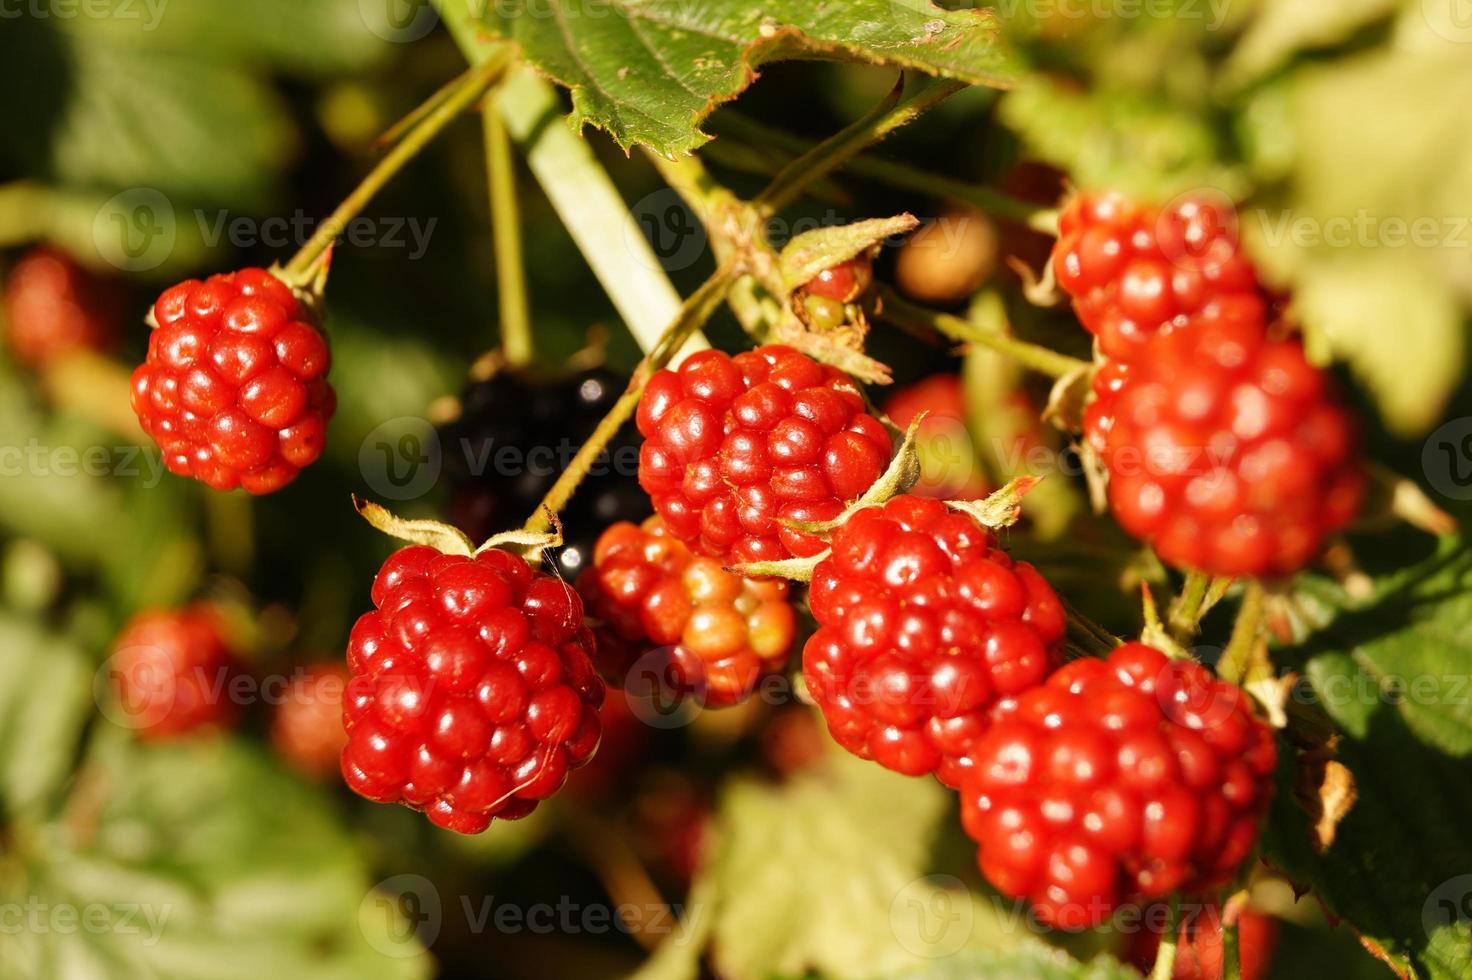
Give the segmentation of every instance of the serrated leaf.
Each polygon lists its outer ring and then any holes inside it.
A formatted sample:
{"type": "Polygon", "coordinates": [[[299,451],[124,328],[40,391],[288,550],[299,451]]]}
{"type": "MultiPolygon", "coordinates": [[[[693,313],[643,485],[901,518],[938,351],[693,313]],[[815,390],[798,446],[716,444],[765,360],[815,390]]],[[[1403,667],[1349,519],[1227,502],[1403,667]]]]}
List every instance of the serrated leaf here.
{"type": "Polygon", "coordinates": [[[1278,665],[1303,672],[1309,686],[1297,695],[1323,708],[1343,732],[1332,755],[1353,776],[1357,798],[1334,829],[1328,849],[1319,854],[1320,827],[1298,804],[1286,779],[1274,804],[1263,846],[1267,859],[1301,886],[1312,887],[1329,911],[1353,926],[1367,946],[1406,976],[1442,980],[1465,977],[1472,969],[1472,841],[1464,831],[1472,822],[1472,723],[1465,689],[1472,655],[1472,592],[1472,555],[1460,541],[1445,541],[1433,557],[1380,579],[1373,598],[1355,603],[1339,587],[1316,579],[1302,583],[1298,602],[1318,621],[1302,645],[1275,652],[1278,665]],[[1393,692],[1384,682],[1391,675],[1402,679],[1393,692]]]}
{"type": "Polygon", "coordinates": [[[1011,61],[999,45],[999,23],[991,10],[946,10],[926,0],[845,0],[841,3],[786,0],[758,5],[729,0],[516,0],[484,6],[480,24],[493,34],[516,41],[529,62],[573,92],[573,124],[605,128],[624,149],[641,143],[669,155],[692,150],[710,138],[698,128],[709,112],[746,89],[763,63],[790,58],[849,60],[908,69],[983,85],[1006,85],[1015,75],[1011,61]]]}
{"type": "Polygon", "coordinates": [[[869,219],[842,225],[819,228],[799,234],[785,245],[779,256],[781,277],[785,288],[792,290],[809,282],[822,272],[849,260],[888,240],[913,230],[920,222],[912,215],[906,213],[889,218],[869,219]]]}

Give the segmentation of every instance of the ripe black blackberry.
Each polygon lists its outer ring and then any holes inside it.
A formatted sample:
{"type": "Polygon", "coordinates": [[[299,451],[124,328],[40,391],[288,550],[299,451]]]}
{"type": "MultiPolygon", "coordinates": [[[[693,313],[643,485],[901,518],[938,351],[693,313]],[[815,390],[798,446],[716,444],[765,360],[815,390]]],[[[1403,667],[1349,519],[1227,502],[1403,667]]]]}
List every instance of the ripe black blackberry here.
{"type": "MultiPolygon", "coordinates": [[[[552,379],[518,371],[503,371],[486,380],[472,381],[463,394],[461,415],[440,431],[452,493],[449,508],[449,519],[476,541],[517,526],[531,514],[575,454],[624,391],[626,381],[611,371],[595,368],[552,379]]],[[[603,529],[621,520],[639,522],[651,512],[648,499],[637,484],[638,435],[629,424],[610,444],[561,515],[566,543],[557,553],[557,568],[571,580],[591,558],[593,546],[603,529]]]]}

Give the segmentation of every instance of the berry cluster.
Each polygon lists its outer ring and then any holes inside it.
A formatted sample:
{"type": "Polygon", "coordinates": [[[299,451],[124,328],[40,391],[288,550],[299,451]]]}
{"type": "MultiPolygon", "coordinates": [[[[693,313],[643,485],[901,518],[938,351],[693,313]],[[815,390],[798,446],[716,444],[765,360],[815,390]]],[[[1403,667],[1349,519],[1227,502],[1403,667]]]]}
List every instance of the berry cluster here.
{"type": "Polygon", "coordinates": [[[1080,319],[1097,337],[1106,359],[1094,377],[1094,399],[1085,412],[1085,438],[1109,472],[1111,506],[1119,522],[1172,564],[1226,576],[1280,576],[1294,573],[1314,558],[1326,537],[1351,521],[1363,492],[1352,419],[1336,400],[1323,373],[1308,363],[1298,342],[1269,338],[1268,309],[1251,262],[1240,252],[1228,209],[1191,196],[1160,212],[1138,206],[1116,194],[1082,194],[1065,209],[1053,262],[1060,284],[1073,295],[1080,319]]]}
{"type": "Polygon", "coordinates": [[[413,546],[396,551],[382,566],[371,592],[376,609],[363,615],[353,628],[347,656],[352,679],[346,695],[343,717],[349,738],[342,755],[342,772],[350,787],[372,801],[401,802],[424,811],[435,824],[465,834],[482,832],[494,818],[522,818],[563,785],[569,771],[586,763],[598,746],[601,728],[597,711],[605,692],[590,659],[593,643],[577,593],[554,577],[533,571],[525,560],[500,550],[487,550],[474,558],[443,554],[429,547],[413,546]]]}
{"type": "Polygon", "coordinates": [[[593,565],[578,581],[590,615],[602,622],[596,631],[598,659],[605,676],[620,687],[637,660],[656,651],[664,661],[655,669],[682,694],[695,697],[707,707],[724,707],[747,699],[762,676],[783,668],[795,637],[796,617],[788,598],[788,583],[781,580],[750,580],[723,569],[716,559],[693,555],[685,544],[670,535],[661,518],[653,517],[640,526],[625,522],[613,525],[598,539],[593,565]]]}
{"type": "Polygon", "coordinates": [[[1239,250],[1233,209],[1198,196],[1185,196],[1163,210],[1144,207],[1117,193],[1092,194],[1078,194],[1060,216],[1060,232],[1052,257],[1058,284],[1072,296],[1079,319],[1098,338],[1101,351],[1109,358],[1138,360],[1150,338],[1200,316],[1265,320],[1267,309],[1253,265],[1239,250]]]}
{"type": "Polygon", "coordinates": [[[289,287],[263,269],[245,269],[203,281],[190,280],[167,289],[153,306],[157,329],[151,334],[146,361],[132,373],[132,405],[145,432],[161,446],[166,466],[175,474],[193,477],[220,491],[242,488],[255,495],[273,492],[288,484],[323,452],[327,425],[337,403],[326,377],[331,359],[326,339],[311,322],[289,287]]]}
{"type": "Polygon", "coordinates": [[[102,349],[111,343],[117,330],[113,291],[108,283],[87,272],[64,253],[50,248],[37,248],[24,255],[8,272],[5,283],[4,304],[6,338],[12,351],[20,361],[37,366],[77,349],[102,349]]]}
{"type": "Polygon", "coordinates": [[[858,387],[847,375],[784,346],[769,345],[732,356],[710,349],[691,356],[676,370],[662,370],[651,379],[638,407],[637,425],[645,440],[640,453],[639,480],[671,533],[710,557],[744,563],[816,555],[824,546],[818,538],[782,523],[786,521],[820,521],[834,518],[879,478],[893,454],[890,436],[880,421],[868,413],[858,387]]]}
{"type": "Polygon", "coordinates": [[[872,262],[865,254],[828,267],[793,293],[794,309],[802,321],[818,331],[832,331],[844,326],[851,318],[849,304],[855,302],[868,290],[873,280],[872,262]]]}
{"type": "Polygon", "coordinates": [[[1226,883],[1254,848],[1262,814],[1271,796],[1277,748],[1271,730],[1252,715],[1244,692],[1191,661],[1175,661],[1139,642],[1119,647],[1107,660],[1079,659],[1061,668],[1045,683],[999,705],[992,726],[974,750],[974,765],[961,790],[964,828],[979,845],[978,864],[989,881],[1008,896],[1028,898],[1044,922],[1073,930],[1103,923],[1120,904],[1163,897],[1172,892],[1198,893],[1226,883]]]}
{"type": "MultiPolygon", "coordinates": [[[[453,489],[449,510],[450,521],[477,542],[504,528],[518,525],[532,513],[570,460],[625,390],[625,383],[610,371],[596,368],[549,380],[510,370],[470,384],[462,395],[460,416],[439,433],[446,452],[446,473],[453,489]]],[[[561,515],[565,544],[555,553],[559,569],[572,579],[587,565],[599,530],[621,520],[640,520],[649,513],[649,501],[630,478],[638,463],[638,442],[633,433],[625,431],[615,438],[561,515]]]]}
{"type": "Polygon", "coordinates": [[[346,668],[338,665],[315,664],[306,668],[291,679],[271,719],[270,738],[276,750],[292,768],[312,778],[324,778],[338,769],[342,750],[348,741],[342,722],[343,697],[351,676],[346,668]]]}
{"type": "Polygon", "coordinates": [[[226,638],[225,623],[214,608],[203,603],[181,609],[141,613],[132,619],[115,638],[108,672],[114,701],[111,716],[148,740],[165,740],[208,726],[228,726],[237,711],[228,697],[230,678],[238,666],[226,638]]]}
{"type": "Polygon", "coordinates": [[[834,534],[831,554],[815,567],[809,603],[820,628],[809,640],[803,654],[805,680],[836,741],[856,754],[908,775],[935,772],[942,781],[956,787],[971,766],[995,705],[1041,684],[1059,659],[1065,627],[1064,611],[1052,589],[1034,568],[999,551],[995,536],[972,517],[931,499],[905,495],[856,514],[834,534]]]}

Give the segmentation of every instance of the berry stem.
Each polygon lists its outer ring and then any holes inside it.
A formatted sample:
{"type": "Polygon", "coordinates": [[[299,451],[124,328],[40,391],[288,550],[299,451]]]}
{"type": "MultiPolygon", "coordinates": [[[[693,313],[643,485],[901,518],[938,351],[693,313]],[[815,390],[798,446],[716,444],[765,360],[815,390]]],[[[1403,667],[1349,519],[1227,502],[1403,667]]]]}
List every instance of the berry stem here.
{"type": "Polygon", "coordinates": [[[1264,604],[1264,590],[1262,584],[1255,579],[1248,582],[1230,639],[1217,668],[1218,677],[1239,685],[1250,667],[1255,646],[1258,641],[1263,620],[1264,604]]]}
{"type": "Polygon", "coordinates": [[[1060,594],[1059,599],[1065,612],[1067,627],[1071,636],[1081,648],[1095,656],[1106,656],[1121,644],[1120,640],[1103,627],[1079,611],[1076,607],[1060,594]]]}
{"type": "Polygon", "coordinates": [[[1174,972],[1180,923],[1179,897],[1173,894],[1167,902],[1167,919],[1164,931],[1161,936],[1156,959],[1148,980],[1172,980],[1174,972]]]}
{"type": "Polygon", "coordinates": [[[1022,341],[1002,331],[985,329],[961,317],[923,307],[906,300],[889,286],[879,286],[882,305],[882,317],[905,329],[930,329],[956,341],[980,344],[1012,358],[1025,367],[1056,379],[1090,367],[1089,363],[1042,346],[1022,341]]]}
{"type": "Polygon", "coordinates": [[[514,368],[528,365],[533,357],[533,337],[530,319],[521,230],[521,217],[516,188],[516,175],[510,140],[497,98],[490,97],[481,111],[487,164],[493,242],[498,288],[501,346],[508,365],[514,368]]]}
{"type": "Polygon", "coordinates": [[[823,178],[865,149],[912,121],[966,86],[961,82],[946,80],[925,82],[912,96],[901,100],[905,80],[902,76],[888,97],[873,110],[835,135],[817,144],[796,158],[781,171],[753,203],[769,213],[775,213],[798,199],[809,185],[823,178]]]}
{"type": "Polygon", "coordinates": [[[1211,575],[1191,569],[1187,574],[1182,590],[1172,603],[1167,615],[1170,630],[1179,642],[1188,642],[1199,630],[1200,620],[1210,608],[1208,596],[1214,581],[1211,575]]]}
{"type": "Polygon", "coordinates": [[[573,458],[524,525],[525,531],[544,532],[550,525],[552,516],[562,511],[608,444],[633,414],[646,385],[655,373],[667,365],[695,332],[701,329],[719,307],[737,274],[736,266],[728,263],[715,271],[684,303],[659,340],[637,366],[624,393],[608,412],[573,458]]]}
{"type": "Polygon", "coordinates": [[[1242,980],[1240,939],[1238,928],[1239,916],[1228,922],[1224,913],[1221,927],[1222,945],[1222,980],[1242,980]]]}
{"type": "Polygon", "coordinates": [[[430,99],[439,103],[407,131],[382,159],[321,225],[312,237],[283,268],[287,279],[302,278],[346,227],[390,180],[452,121],[481,96],[506,70],[511,58],[504,53],[468,70],[455,82],[452,94],[437,93],[430,99]]]}
{"type": "MultiPolygon", "coordinates": [[[[843,169],[855,175],[866,177],[903,189],[971,204],[996,217],[1013,221],[1046,234],[1057,234],[1057,210],[1015,198],[997,191],[926,171],[909,165],[862,153],[848,161],[843,169]]],[[[815,144],[805,138],[768,126],[736,113],[722,113],[720,128],[748,145],[800,154],[808,152],[815,144]]]]}

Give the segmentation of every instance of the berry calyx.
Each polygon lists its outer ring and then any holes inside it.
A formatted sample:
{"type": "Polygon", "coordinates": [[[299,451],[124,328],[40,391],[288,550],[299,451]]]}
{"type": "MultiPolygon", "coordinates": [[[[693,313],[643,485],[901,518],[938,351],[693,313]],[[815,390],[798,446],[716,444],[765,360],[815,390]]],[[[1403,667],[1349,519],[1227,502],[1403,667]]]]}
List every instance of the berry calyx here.
{"type": "Polygon", "coordinates": [[[710,349],[687,358],[677,370],[661,370],[650,381],[638,406],[637,425],[645,440],[640,452],[639,481],[671,533],[702,554],[733,564],[818,555],[824,542],[782,522],[832,520],[881,476],[894,451],[884,424],[868,413],[856,383],[846,375],[786,346],[768,345],[732,356],[710,349]]]}
{"type": "Polygon", "coordinates": [[[803,659],[805,681],[835,740],[851,752],[908,775],[935,773],[947,785],[958,786],[989,726],[993,706],[1039,685],[1058,661],[1065,628],[1064,611],[1055,593],[1032,565],[1015,561],[997,547],[996,536],[974,518],[930,499],[904,494],[879,507],[859,511],[834,533],[831,554],[814,568],[809,604],[820,628],[806,643],[803,659]]]}
{"type": "Polygon", "coordinates": [[[224,621],[216,609],[206,604],[197,604],[182,609],[145,612],[132,618],[114,640],[107,676],[113,694],[107,710],[108,717],[133,730],[144,740],[167,740],[207,727],[227,727],[238,711],[229,697],[230,679],[239,667],[227,640],[224,621]]]}
{"type": "Polygon", "coordinates": [[[926,413],[917,433],[916,446],[921,468],[920,478],[910,491],[916,495],[941,499],[974,499],[984,496],[988,490],[987,480],[977,457],[966,421],[965,391],[960,377],[954,374],[938,373],[896,390],[884,404],[885,413],[898,428],[906,429],[920,412],[926,413]]]}
{"type": "MultiPolygon", "coordinates": [[[[1217,903],[1209,903],[1183,911],[1180,924],[1172,980],[1222,980],[1224,959],[1222,910],[1217,903]]],[[[1278,929],[1276,919],[1244,908],[1237,917],[1238,947],[1241,967],[1240,980],[1264,980],[1268,975],[1272,953],[1276,943],[1278,929]]],[[[1129,949],[1128,961],[1147,974],[1155,962],[1160,942],[1160,932],[1147,928],[1135,933],[1129,949]]]]}
{"type": "Polygon", "coordinates": [[[340,762],[345,780],[357,793],[378,802],[399,802],[422,811],[438,826],[470,835],[485,830],[493,818],[519,819],[564,785],[568,772],[586,763],[597,748],[601,731],[598,710],[605,692],[591,661],[593,642],[578,594],[557,578],[533,570],[523,558],[494,548],[471,557],[417,545],[398,550],[383,565],[371,590],[375,609],[361,616],[352,630],[347,656],[351,679],[342,716],[349,737],[340,762]]]}
{"type": "Polygon", "coordinates": [[[1324,372],[1309,364],[1297,341],[1268,339],[1260,323],[1228,318],[1198,319],[1147,344],[1146,355],[1123,370],[1103,368],[1094,382],[1099,397],[1086,414],[1086,434],[1109,473],[1109,499],[1115,516],[1127,531],[1149,542],[1165,562],[1223,576],[1283,576],[1298,571],[1318,553],[1326,536],[1345,527],[1358,510],[1366,480],[1358,463],[1354,421],[1334,396],[1324,372]]]}
{"type": "Polygon", "coordinates": [[[1218,316],[1265,321],[1268,309],[1254,267],[1240,247],[1232,204],[1203,194],[1182,196],[1165,208],[1146,207],[1118,193],[1081,192],[1060,213],[1060,230],[1051,261],[1059,285],[1074,298],[1074,307],[1082,324],[1098,338],[1100,350],[1109,358],[1137,360],[1151,336],[1177,328],[1193,316],[1218,316]]]}
{"type": "Polygon", "coordinates": [[[285,486],[320,456],[337,399],[326,379],[330,361],[328,344],[288,286],[263,269],[245,269],[203,281],[191,280],[165,290],[152,309],[157,326],[151,336],[146,361],[132,373],[132,406],[142,426],[163,450],[165,466],[178,475],[193,477],[219,491],[242,488],[252,494],[271,493],[285,486]]]}
{"type": "Polygon", "coordinates": [[[270,738],[278,754],[294,769],[311,778],[322,779],[337,771],[342,750],[348,741],[342,723],[343,697],[351,676],[346,668],[338,665],[314,664],[293,675],[285,689],[271,719],[270,738]]]}
{"type": "Polygon", "coordinates": [[[6,275],[4,294],[5,331],[8,344],[20,362],[40,366],[77,349],[102,350],[111,344],[117,332],[116,298],[108,283],[84,269],[63,252],[42,246],[23,255],[6,275]]]}
{"type": "Polygon", "coordinates": [[[660,674],[682,695],[697,697],[705,707],[724,707],[747,699],[763,676],[784,668],[796,633],[796,617],[785,580],[750,580],[723,569],[717,560],[692,554],[688,547],[669,533],[662,520],[654,516],[639,526],[624,521],[607,529],[596,544],[593,565],[578,581],[590,616],[601,621],[596,631],[598,660],[606,677],[620,686],[634,664],[649,654],[658,653],[660,674]]]}
{"type": "Polygon", "coordinates": [[[997,706],[992,726],[975,749],[974,764],[962,788],[962,825],[979,846],[978,863],[987,880],[1008,896],[1029,899],[1042,921],[1063,929],[1080,929],[1103,923],[1119,905],[1162,898],[1171,893],[1196,894],[1226,884],[1253,851],[1272,788],[1277,749],[1272,731],[1252,715],[1245,693],[1191,661],[1171,661],[1161,652],[1136,641],[1118,648],[1105,660],[1086,658],[1064,665],[1043,684],[997,706]]]}

